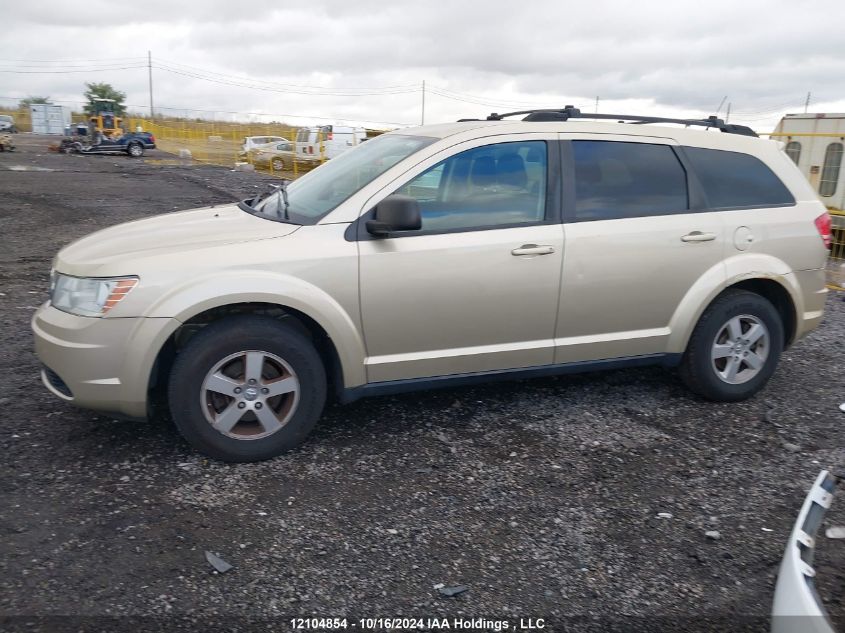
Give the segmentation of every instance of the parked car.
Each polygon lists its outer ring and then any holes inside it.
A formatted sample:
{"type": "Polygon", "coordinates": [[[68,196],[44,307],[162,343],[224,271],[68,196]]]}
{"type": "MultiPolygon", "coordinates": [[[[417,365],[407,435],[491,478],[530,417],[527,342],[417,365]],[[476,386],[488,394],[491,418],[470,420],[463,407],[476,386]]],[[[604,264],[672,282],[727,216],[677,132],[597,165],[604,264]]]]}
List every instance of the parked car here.
{"type": "Polygon", "coordinates": [[[154,135],[147,132],[135,132],[124,134],[116,138],[111,138],[100,135],[89,142],[86,138],[78,136],[62,139],[58,151],[69,154],[77,153],[82,154],[126,154],[137,158],[143,156],[146,150],[156,148],[154,135]]]}
{"type": "Polygon", "coordinates": [[[249,151],[250,161],[257,166],[271,167],[273,171],[279,171],[290,169],[297,158],[294,143],[290,141],[283,141],[278,143],[272,143],[256,147],[249,151]]]}
{"type": "Polygon", "coordinates": [[[297,133],[296,146],[297,155],[304,158],[331,159],[335,158],[347,150],[360,144],[367,140],[366,131],[363,127],[357,127],[325,125],[307,128],[300,128],[297,133]]]}
{"type": "Polygon", "coordinates": [[[772,633],[835,633],[836,630],[817,591],[813,564],[818,532],[826,513],[832,504],[839,479],[824,469],[817,477],[804,501],[790,535],[778,574],[772,611],[772,633]]]}
{"type": "Polygon", "coordinates": [[[274,192],[231,205],[168,214],[106,229],[65,246],[55,259],[49,300],[36,312],[32,323],[44,383],[55,396],[80,406],[141,418],[163,401],[180,431],[197,450],[227,461],[268,459],[301,443],[319,419],[329,391],[343,403],[365,396],[505,379],[654,364],[680,368],[681,379],[697,394],[715,401],[741,401],[765,387],[785,349],[820,324],[825,301],[825,266],[830,240],[830,217],[809,185],[777,143],[757,138],[751,130],[712,119],[681,122],[688,126],[707,126],[718,132],[577,120],[586,117],[653,123],[662,119],[617,115],[583,115],[571,107],[551,114],[542,110],[521,121],[468,121],[396,131],[370,140],[274,192]]]}
{"type": "Polygon", "coordinates": [[[13,116],[8,115],[0,115],[0,133],[4,132],[11,133],[15,133],[18,131],[15,124],[13,116]]]}
{"type": "Polygon", "coordinates": [[[248,137],[244,137],[241,150],[243,154],[248,154],[249,152],[257,147],[279,142],[286,141],[285,137],[277,136],[250,136],[248,137]]]}

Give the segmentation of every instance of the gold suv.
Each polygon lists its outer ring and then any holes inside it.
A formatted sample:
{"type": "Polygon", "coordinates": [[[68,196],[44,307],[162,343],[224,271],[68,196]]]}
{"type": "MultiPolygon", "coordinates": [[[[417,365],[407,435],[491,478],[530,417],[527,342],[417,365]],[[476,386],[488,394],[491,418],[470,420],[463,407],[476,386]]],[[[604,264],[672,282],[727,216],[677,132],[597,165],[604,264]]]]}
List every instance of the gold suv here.
{"type": "Polygon", "coordinates": [[[301,443],[318,420],[329,392],[345,402],[366,396],[504,378],[517,378],[647,364],[677,365],[687,386],[708,400],[744,400],[762,388],[775,370],[783,349],[808,333],[821,319],[826,295],[824,268],[830,236],[830,216],[779,143],[758,138],[751,130],[713,118],[693,121],[616,115],[584,115],[569,107],[561,110],[518,113],[526,118],[508,121],[505,116],[396,131],[368,141],[297,180],[239,204],[184,211],[123,224],[86,237],[62,249],[54,261],[50,297],[31,321],[44,383],[53,394],[79,406],[142,419],[162,404],[187,440],[201,452],[227,461],[253,461],[272,457],[301,443]]]}

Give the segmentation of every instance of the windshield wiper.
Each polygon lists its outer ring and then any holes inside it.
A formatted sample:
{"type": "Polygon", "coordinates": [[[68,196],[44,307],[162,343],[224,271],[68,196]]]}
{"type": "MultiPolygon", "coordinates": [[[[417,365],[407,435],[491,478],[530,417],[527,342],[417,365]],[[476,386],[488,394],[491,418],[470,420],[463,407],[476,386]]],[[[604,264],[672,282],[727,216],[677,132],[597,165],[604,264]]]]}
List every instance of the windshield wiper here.
{"type": "Polygon", "coordinates": [[[288,185],[291,181],[284,178],[276,188],[276,192],[280,194],[279,200],[277,202],[277,215],[282,216],[282,213],[279,212],[279,207],[278,203],[279,201],[283,203],[283,216],[285,221],[289,221],[289,202],[287,188],[288,185]]]}

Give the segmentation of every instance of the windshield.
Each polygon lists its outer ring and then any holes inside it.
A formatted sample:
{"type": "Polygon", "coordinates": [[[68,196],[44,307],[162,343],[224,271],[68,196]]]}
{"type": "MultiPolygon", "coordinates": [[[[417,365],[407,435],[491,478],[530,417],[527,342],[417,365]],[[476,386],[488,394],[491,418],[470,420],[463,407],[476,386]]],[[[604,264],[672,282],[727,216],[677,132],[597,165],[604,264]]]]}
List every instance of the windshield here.
{"type": "MultiPolygon", "coordinates": [[[[347,151],[289,184],[287,188],[288,216],[290,221],[303,224],[314,224],[356,192],[394,165],[436,140],[430,137],[410,136],[389,134],[381,136],[347,151]]],[[[279,209],[284,207],[284,202],[280,197],[282,192],[278,191],[252,206],[249,211],[276,220],[280,218],[279,209]]]]}
{"type": "Polygon", "coordinates": [[[0,121],[7,122],[12,122],[13,120],[14,119],[10,116],[6,115],[0,115],[0,121]]]}

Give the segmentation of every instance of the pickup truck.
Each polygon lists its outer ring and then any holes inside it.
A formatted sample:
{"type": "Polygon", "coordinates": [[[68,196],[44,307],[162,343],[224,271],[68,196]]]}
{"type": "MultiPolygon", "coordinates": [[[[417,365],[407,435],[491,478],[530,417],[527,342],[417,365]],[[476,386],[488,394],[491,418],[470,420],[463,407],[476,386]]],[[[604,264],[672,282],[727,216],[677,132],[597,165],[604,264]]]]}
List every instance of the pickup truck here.
{"type": "Polygon", "coordinates": [[[155,149],[155,137],[149,132],[135,132],[125,134],[116,138],[103,137],[93,143],[87,143],[87,139],[73,138],[64,138],[60,144],[59,151],[69,154],[73,153],[88,154],[106,154],[125,153],[133,157],[142,157],[147,149],[155,149]]]}

